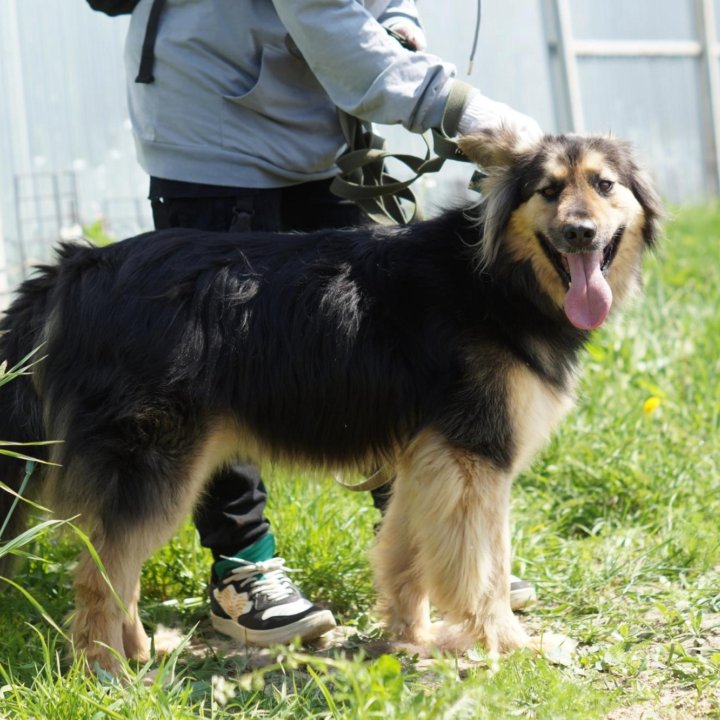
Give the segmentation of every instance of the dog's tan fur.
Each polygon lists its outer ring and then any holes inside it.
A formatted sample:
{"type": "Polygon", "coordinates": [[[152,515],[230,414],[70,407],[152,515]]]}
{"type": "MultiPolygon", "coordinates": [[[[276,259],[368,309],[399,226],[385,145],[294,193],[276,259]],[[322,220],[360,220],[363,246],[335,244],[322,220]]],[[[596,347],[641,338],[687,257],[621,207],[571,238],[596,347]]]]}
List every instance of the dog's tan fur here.
{"type": "MultiPolygon", "coordinates": [[[[186,487],[181,503],[167,504],[171,512],[164,514],[162,523],[156,519],[131,536],[116,537],[107,533],[93,517],[92,510],[87,510],[82,523],[93,528],[91,540],[110,582],[103,578],[94,558],[85,550],[76,571],[75,584],[76,610],[73,620],[73,640],[75,647],[85,652],[89,667],[96,665],[112,672],[119,671],[118,655],[144,662],[149,659],[151,644],[139,618],[140,574],[143,562],[158,547],[168,541],[183,519],[192,511],[207,480],[214,472],[237,456],[239,448],[244,448],[246,453],[253,451],[257,453],[258,443],[247,434],[243,434],[232,420],[218,420],[204,440],[198,443],[195,454],[188,464],[186,487]]],[[[55,506],[62,506],[61,498],[55,497],[55,506]]]]}
{"type": "MultiPolygon", "coordinates": [[[[378,591],[378,609],[391,631],[409,642],[433,645],[444,649],[461,650],[481,641],[492,656],[532,643],[509,607],[510,568],[509,495],[513,476],[527,467],[574,403],[574,381],[564,392],[552,387],[527,368],[515,365],[506,375],[505,382],[517,447],[511,473],[503,472],[488,462],[448,446],[430,431],[415,439],[399,459],[393,501],[382,526],[372,557],[378,591]],[[444,622],[430,623],[431,605],[443,616],[444,622]]],[[[566,288],[536,239],[537,231],[547,235],[576,218],[593,218],[601,233],[611,235],[619,225],[626,225],[626,233],[609,273],[615,299],[620,301],[639,286],[639,260],[642,252],[645,217],[641,206],[600,152],[590,152],[575,166],[566,165],[559,154],[546,159],[544,175],[539,185],[555,182],[564,184],[558,202],[549,205],[537,192],[512,213],[505,229],[488,229],[500,233],[517,262],[529,260],[543,289],[562,307],[566,288]],[[598,175],[616,184],[616,191],[608,198],[600,197],[591,184],[598,175]]],[[[460,143],[467,154],[490,171],[484,185],[492,209],[494,185],[502,180],[502,173],[518,152],[512,135],[490,144],[483,138],[470,138],[460,143]]],[[[481,247],[479,266],[487,265],[487,248],[481,247]]],[[[475,354],[479,358],[497,350],[493,347],[475,354]]],[[[479,367],[477,380],[482,383],[484,368],[479,367]]]]}

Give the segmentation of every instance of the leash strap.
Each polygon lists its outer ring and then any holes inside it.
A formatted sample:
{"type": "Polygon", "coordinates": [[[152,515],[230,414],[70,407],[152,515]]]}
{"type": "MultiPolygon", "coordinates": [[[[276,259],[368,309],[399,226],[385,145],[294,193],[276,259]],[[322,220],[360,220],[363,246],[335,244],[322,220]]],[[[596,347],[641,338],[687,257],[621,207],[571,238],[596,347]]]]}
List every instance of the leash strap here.
{"type": "Polygon", "coordinates": [[[469,95],[474,89],[463,81],[454,81],[439,129],[434,129],[422,135],[427,150],[422,158],[407,154],[390,153],[387,149],[385,139],[371,131],[373,126],[338,109],[338,117],[348,148],[337,160],[339,173],[333,180],[330,187],[332,193],[356,203],[376,222],[382,224],[408,224],[419,217],[418,205],[410,186],[424,174],[438,172],[447,159],[468,161],[453,138],[457,133],[457,128],[469,95]],[[391,158],[407,167],[412,173],[408,180],[398,180],[386,171],[385,162],[391,158]]]}
{"type": "Polygon", "coordinates": [[[393,482],[395,474],[393,465],[383,465],[372,473],[363,481],[356,483],[345,482],[341,476],[336,476],[335,479],[338,484],[345,489],[355,492],[371,491],[389,484],[393,482]]]}

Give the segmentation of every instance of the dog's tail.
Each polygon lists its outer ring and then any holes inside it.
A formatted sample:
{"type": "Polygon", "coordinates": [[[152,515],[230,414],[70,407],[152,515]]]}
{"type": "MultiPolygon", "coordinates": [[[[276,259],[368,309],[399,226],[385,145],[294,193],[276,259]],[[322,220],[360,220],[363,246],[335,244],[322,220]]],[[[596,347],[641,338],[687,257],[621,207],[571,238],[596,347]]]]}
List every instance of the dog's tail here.
{"type": "Polygon", "coordinates": [[[57,273],[55,267],[44,267],[35,277],[23,283],[13,304],[9,307],[0,324],[0,577],[8,577],[15,565],[13,554],[9,552],[7,544],[25,529],[29,505],[26,499],[38,498],[43,473],[27,459],[48,460],[47,446],[40,444],[45,440],[42,419],[42,405],[32,381],[32,372],[42,364],[42,336],[47,317],[49,298],[57,273]]]}

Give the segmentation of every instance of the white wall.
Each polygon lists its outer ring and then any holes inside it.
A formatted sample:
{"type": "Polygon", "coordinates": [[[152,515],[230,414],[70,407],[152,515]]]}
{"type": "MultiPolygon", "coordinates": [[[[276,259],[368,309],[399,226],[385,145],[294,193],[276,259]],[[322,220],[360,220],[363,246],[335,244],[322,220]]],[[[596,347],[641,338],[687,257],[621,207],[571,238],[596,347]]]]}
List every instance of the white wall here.
{"type": "MultiPolygon", "coordinates": [[[[74,173],[77,184],[80,217],[85,224],[105,214],[108,201],[121,205],[130,216],[135,216],[135,209],[129,199],[142,201],[144,217],[139,220],[145,229],[149,223],[149,214],[146,210],[147,180],[135,162],[132,138],[126,110],[122,54],[127,18],[112,19],[92,11],[83,0],[0,0],[0,213],[4,220],[7,271],[12,285],[20,279],[22,255],[18,247],[18,223],[14,190],[16,176],[32,173],[74,173]]],[[[25,206],[29,214],[43,215],[45,219],[34,226],[29,221],[23,225],[28,236],[35,230],[47,249],[62,228],[54,226],[46,208],[25,206]],[[45,236],[52,227],[52,239],[45,236]]],[[[68,206],[61,209],[65,224],[75,211],[68,206]]],[[[35,259],[42,259],[42,247],[33,247],[30,253],[35,259]]],[[[141,229],[135,221],[133,233],[141,229]]]]}

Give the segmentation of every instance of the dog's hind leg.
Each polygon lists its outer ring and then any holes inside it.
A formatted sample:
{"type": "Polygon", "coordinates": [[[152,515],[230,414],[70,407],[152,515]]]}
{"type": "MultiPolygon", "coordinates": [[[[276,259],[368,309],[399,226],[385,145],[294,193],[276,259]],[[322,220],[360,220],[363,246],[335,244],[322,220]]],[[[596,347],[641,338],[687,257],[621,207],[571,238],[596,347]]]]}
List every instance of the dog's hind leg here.
{"type": "Polygon", "coordinates": [[[138,646],[149,647],[149,643],[139,623],[137,615],[137,590],[141,566],[148,553],[147,548],[141,547],[138,536],[132,533],[107,535],[97,532],[90,537],[103,569],[103,574],[94,556],[85,550],[77,568],[75,578],[75,595],[76,607],[72,629],[73,643],[76,650],[82,652],[90,670],[95,670],[96,666],[108,672],[117,673],[126,654],[125,645],[126,637],[133,651],[138,651],[138,646]]]}
{"type": "MultiPolygon", "coordinates": [[[[528,644],[529,639],[511,609],[509,598],[510,550],[509,525],[509,500],[511,476],[493,466],[489,461],[453,446],[439,435],[428,432],[415,439],[399,462],[395,490],[389,511],[404,513],[413,554],[406,564],[417,569],[416,575],[433,605],[452,628],[434,626],[433,644],[441,648],[464,649],[480,641],[491,654],[503,653],[528,644]],[[401,501],[403,506],[391,507],[401,501]]],[[[403,589],[396,583],[394,587],[384,586],[382,594],[400,597],[403,589]]],[[[392,618],[392,624],[402,624],[402,618],[392,618]]],[[[387,583],[388,579],[378,577],[378,583],[387,583]]],[[[407,610],[399,603],[400,612],[407,610]]],[[[405,620],[412,625],[412,617],[405,620]]]]}
{"type": "MultiPolygon", "coordinates": [[[[111,672],[118,672],[123,657],[145,661],[149,654],[149,642],[138,614],[139,581],[142,564],[154,550],[168,540],[194,506],[202,487],[218,466],[230,456],[235,444],[235,430],[232,423],[218,422],[199,439],[175,430],[165,445],[153,444],[145,455],[137,448],[127,456],[133,458],[119,472],[115,455],[105,468],[95,462],[93,487],[103,488],[104,511],[91,538],[105,572],[104,577],[94,559],[87,551],[78,566],[75,580],[76,606],[73,633],[75,648],[84,653],[90,670],[96,665],[111,672]]],[[[65,472],[81,475],[83,465],[79,463],[65,472]]]]}
{"type": "Polygon", "coordinates": [[[127,615],[123,620],[123,646],[126,657],[143,663],[148,661],[150,657],[150,641],[140,619],[139,612],[140,582],[139,576],[127,610],[127,615]]]}

